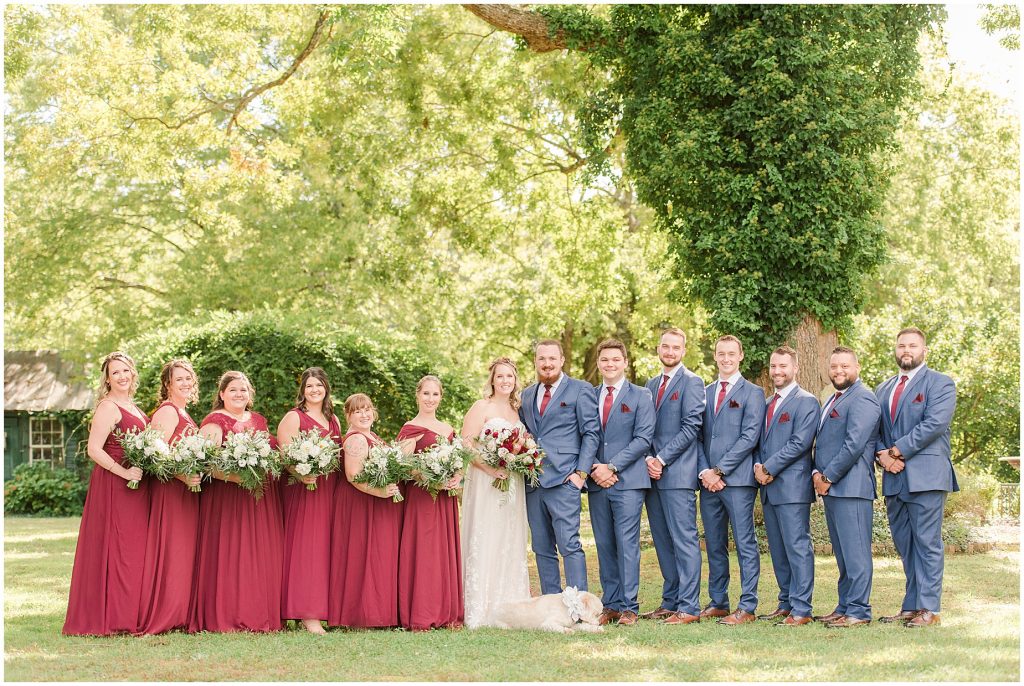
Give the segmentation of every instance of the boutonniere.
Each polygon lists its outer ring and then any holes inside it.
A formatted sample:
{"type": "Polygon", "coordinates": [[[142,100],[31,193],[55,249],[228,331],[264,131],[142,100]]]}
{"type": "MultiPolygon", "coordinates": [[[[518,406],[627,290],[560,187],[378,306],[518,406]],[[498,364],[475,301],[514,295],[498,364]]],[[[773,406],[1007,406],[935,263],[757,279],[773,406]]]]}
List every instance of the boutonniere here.
{"type": "Polygon", "coordinates": [[[830,413],[829,417],[834,419],[840,417],[839,413],[834,409],[832,409],[830,413]]]}
{"type": "Polygon", "coordinates": [[[621,412],[624,413],[629,413],[632,411],[631,410],[627,404],[623,403],[622,403],[620,407],[621,412]]]}
{"type": "Polygon", "coordinates": [[[778,424],[790,422],[791,418],[788,413],[784,413],[780,416],[778,424]]]}
{"type": "Polygon", "coordinates": [[[912,402],[915,403],[920,403],[924,401],[924,397],[923,396],[920,392],[914,399],[912,402]]]}
{"type": "Polygon", "coordinates": [[[729,407],[732,408],[739,408],[740,404],[736,401],[732,399],[729,402],[729,407]]]}

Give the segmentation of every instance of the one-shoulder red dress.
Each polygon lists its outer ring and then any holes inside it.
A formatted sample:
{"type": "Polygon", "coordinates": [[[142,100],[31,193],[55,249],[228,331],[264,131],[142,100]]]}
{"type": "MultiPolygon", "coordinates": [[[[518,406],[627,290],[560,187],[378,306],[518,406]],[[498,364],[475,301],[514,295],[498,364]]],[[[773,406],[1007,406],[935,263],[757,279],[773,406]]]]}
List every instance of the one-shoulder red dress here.
{"type": "MultiPolygon", "coordinates": [[[[383,498],[367,494],[353,486],[342,472],[337,480],[335,513],[332,528],[331,569],[329,588],[328,621],[331,626],[362,627],[398,627],[398,552],[404,507],[402,502],[396,503],[389,497],[383,498]]],[[[358,435],[371,446],[383,442],[374,434],[371,439],[353,430],[346,434],[344,440],[358,435]]]]}
{"type": "MultiPolygon", "coordinates": [[[[460,626],[464,619],[459,526],[458,500],[442,489],[435,502],[428,491],[410,482],[407,489],[399,555],[399,616],[402,627],[414,630],[460,626]]],[[[426,450],[437,442],[438,434],[424,427],[407,422],[398,435],[398,440],[416,439],[415,452],[426,450]]],[[[448,438],[454,438],[454,432],[448,438]]]]}
{"type": "MultiPolygon", "coordinates": [[[[125,480],[96,464],[92,470],[77,541],[66,620],[61,633],[68,635],[103,635],[137,631],[146,546],[150,500],[149,479],[143,477],[137,490],[129,489],[125,480]]],[[[135,407],[142,419],[118,406],[121,416],[104,443],[103,449],[119,464],[123,462],[124,452],[113,431],[143,430],[148,422],[143,412],[135,407]]]]}
{"type": "MultiPolygon", "coordinates": [[[[287,484],[282,487],[285,532],[284,541],[284,568],[282,606],[283,619],[327,619],[328,595],[330,564],[331,529],[334,509],[334,490],[336,480],[345,476],[334,473],[316,478],[316,490],[310,491],[302,482],[286,483],[291,480],[283,474],[281,480],[287,484]]],[[[324,427],[302,410],[294,408],[299,418],[299,430],[303,432],[316,429],[323,436],[332,438],[340,446],[342,442],[339,422],[336,416],[332,416],[328,427],[324,427]]]]}
{"type": "MultiPolygon", "coordinates": [[[[237,484],[215,479],[203,487],[200,500],[199,533],[196,558],[196,576],[190,612],[189,632],[209,631],[222,632],[241,631],[268,632],[282,629],[281,600],[283,553],[283,519],[279,489],[274,481],[266,484],[263,497],[258,499],[237,484]]],[[[228,434],[249,430],[268,431],[266,419],[254,411],[248,421],[240,422],[220,412],[213,412],[203,419],[201,426],[211,423],[221,426],[224,441],[228,434]]]]}
{"type": "MultiPolygon", "coordinates": [[[[185,484],[176,478],[165,482],[154,480],[151,485],[151,501],[149,515],[149,531],[144,570],[138,634],[156,634],[188,626],[188,612],[192,593],[199,514],[199,494],[191,492],[185,484]]],[[[172,446],[187,431],[197,431],[196,424],[185,410],[166,400],[156,410],[169,406],[176,410],[177,423],[169,442],[172,446]]]]}

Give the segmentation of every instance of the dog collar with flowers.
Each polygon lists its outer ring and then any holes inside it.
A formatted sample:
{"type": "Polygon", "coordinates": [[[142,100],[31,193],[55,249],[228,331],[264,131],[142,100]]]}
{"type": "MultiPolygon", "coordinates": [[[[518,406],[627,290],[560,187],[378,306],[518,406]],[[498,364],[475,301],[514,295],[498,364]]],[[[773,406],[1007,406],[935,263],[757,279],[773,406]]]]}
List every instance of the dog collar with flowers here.
{"type": "Polygon", "coordinates": [[[562,593],[562,602],[568,609],[572,621],[577,623],[582,621],[583,606],[580,593],[576,587],[570,586],[565,589],[562,593]]]}

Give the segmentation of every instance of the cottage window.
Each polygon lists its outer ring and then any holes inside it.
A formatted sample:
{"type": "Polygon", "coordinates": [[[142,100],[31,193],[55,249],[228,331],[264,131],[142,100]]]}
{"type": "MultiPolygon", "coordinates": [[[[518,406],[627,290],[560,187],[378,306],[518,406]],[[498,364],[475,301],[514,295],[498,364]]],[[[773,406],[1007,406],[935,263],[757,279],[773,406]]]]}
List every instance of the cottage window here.
{"type": "Polygon", "coordinates": [[[62,466],[64,462],[64,427],[60,420],[52,417],[42,416],[30,416],[29,420],[30,442],[29,463],[43,462],[48,463],[52,466],[62,466]]]}

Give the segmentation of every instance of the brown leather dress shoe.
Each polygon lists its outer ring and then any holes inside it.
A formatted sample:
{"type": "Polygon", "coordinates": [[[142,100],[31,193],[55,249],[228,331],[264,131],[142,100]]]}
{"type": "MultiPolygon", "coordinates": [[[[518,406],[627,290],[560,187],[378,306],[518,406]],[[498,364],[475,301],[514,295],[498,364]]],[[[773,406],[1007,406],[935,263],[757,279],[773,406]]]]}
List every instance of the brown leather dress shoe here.
{"type": "Polygon", "coordinates": [[[812,617],[795,615],[790,614],[783,621],[776,623],[776,626],[794,626],[810,624],[814,621],[812,617]]]}
{"type": "Polygon", "coordinates": [[[730,613],[728,609],[718,608],[711,606],[709,606],[702,610],[699,616],[703,619],[724,617],[729,615],[730,613]]]}
{"type": "Polygon", "coordinates": [[[861,619],[848,616],[844,616],[826,624],[826,628],[847,628],[857,626],[865,626],[871,623],[871,619],[861,619]]]}
{"type": "Polygon", "coordinates": [[[905,624],[906,628],[920,628],[930,626],[938,626],[941,622],[940,615],[926,610],[905,624]]]}
{"type": "Polygon", "coordinates": [[[812,618],[816,621],[827,623],[840,619],[843,615],[835,611],[827,615],[815,616],[812,618]]]}
{"type": "Polygon", "coordinates": [[[682,612],[676,612],[671,616],[664,620],[663,624],[686,624],[699,622],[701,618],[700,615],[693,615],[682,612]]]}
{"type": "Polygon", "coordinates": [[[881,623],[887,623],[906,622],[912,620],[924,611],[918,610],[911,610],[909,611],[902,611],[898,614],[890,616],[884,616],[877,619],[881,623]]]}
{"type": "Polygon", "coordinates": [[[605,608],[599,617],[599,625],[606,625],[616,621],[620,618],[621,614],[620,612],[609,608],[605,608]]]}
{"type": "Polygon", "coordinates": [[[620,625],[630,626],[638,624],[638,616],[635,612],[629,611],[625,611],[621,613],[617,623],[620,625]]]}
{"type": "Polygon", "coordinates": [[[754,614],[738,609],[731,614],[721,619],[716,623],[731,626],[754,622],[757,618],[754,614]]]}
{"type": "Polygon", "coordinates": [[[756,619],[763,620],[770,620],[781,619],[787,617],[791,614],[791,610],[785,610],[780,608],[769,614],[758,615],[756,619]]]}
{"type": "Polygon", "coordinates": [[[650,620],[658,620],[670,618],[676,614],[675,612],[667,609],[661,606],[655,610],[638,615],[641,619],[650,620]]]}

